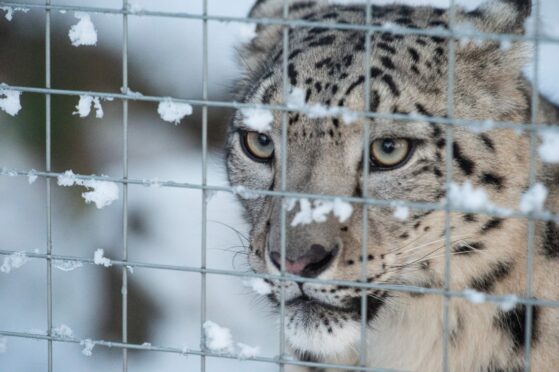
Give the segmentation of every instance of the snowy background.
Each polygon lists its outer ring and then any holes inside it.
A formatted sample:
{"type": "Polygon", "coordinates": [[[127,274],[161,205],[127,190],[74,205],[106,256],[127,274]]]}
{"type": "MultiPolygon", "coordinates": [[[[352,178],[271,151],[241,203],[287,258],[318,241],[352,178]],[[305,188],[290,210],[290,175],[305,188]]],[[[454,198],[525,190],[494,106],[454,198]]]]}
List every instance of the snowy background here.
{"type": "MultiPolygon", "coordinates": [[[[131,16],[129,20],[129,84],[131,89],[147,95],[202,98],[202,22],[194,20],[131,16]]],[[[201,229],[201,192],[186,189],[133,186],[129,187],[129,259],[137,261],[198,267],[200,263],[201,229]]],[[[129,342],[199,349],[200,331],[200,274],[136,268],[129,276],[129,342]]],[[[131,178],[201,183],[201,111],[198,107],[177,126],[160,120],[156,103],[131,102],[129,126],[129,174],[131,178]]],[[[101,101],[105,114],[100,120],[92,113],[86,119],[72,114],[80,97],[52,96],[53,170],[59,172],[71,169],[78,174],[103,174],[118,177],[122,174],[122,103],[101,101]]],[[[91,19],[98,32],[97,46],[73,47],[68,36],[69,28],[78,21],[72,13],[52,12],[52,79],[54,88],[119,92],[121,84],[121,62],[122,20],[120,16],[92,14],[91,19]]],[[[120,340],[120,268],[86,265],[69,272],[53,269],[53,326],[68,325],[79,338],[120,340]]],[[[52,211],[53,249],[55,253],[92,258],[96,249],[103,249],[106,258],[121,258],[122,236],[122,199],[101,210],[84,203],[79,187],[59,187],[53,182],[52,211]]],[[[274,357],[278,351],[275,317],[264,303],[243,286],[239,278],[208,275],[208,318],[231,330],[235,342],[261,346],[261,356],[274,357]]],[[[0,176],[0,249],[46,252],[46,208],[45,181],[41,178],[31,185],[26,177],[0,176]]],[[[0,83],[23,86],[44,86],[44,11],[32,10],[27,13],[16,12],[10,22],[0,13],[0,83]]],[[[33,259],[8,274],[0,272],[0,330],[44,332],[46,328],[46,265],[44,260],[33,259]]],[[[21,100],[23,110],[13,118],[0,110],[0,167],[44,170],[44,96],[24,93],[21,100]]],[[[229,194],[217,193],[208,203],[208,267],[246,271],[246,266],[238,237],[228,226],[245,231],[237,205],[229,194]]],[[[239,72],[235,64],[235,45],[242,39],[240,24],[209,22],[209,90],[211,100],[228,100],[231,83],[239,72]]],[[[118,371],[121,367],[121,350],[96,346],[91,357],[84,356],[78,344],[54,343],[54,371],[118,371]]],[[[0,338],[0,372],[45,371],[47,357],[47,342],[15,338],[0,338]]],[[[196,371],[200,364],[199,357],[153,352],[129,352],[130,371],[196,371]]],[[[231,111],[211,108],[209,112],[209,184],[225,185],[221,148],[225,126],[231,111]]],[[[559,71],[556,67],[559,46],[541,45],[540,90],[558,102],[559,71]]],[[[208,371],[273,371],[278,367],[261,363],[209,358],[207,364],[208,371]]],[[[134,2],[143,9],[202,13],[202,1],[163,0],[134,2]]],[[[253,0],[209,0],[209,13],[214,15],[245,16],[253,0]]],[[[545,32],[559,37],[559,1],[544,0],[542,12],[545,32]]],[[[76,1],[66,0],[64,4],[100,6],[118,8],[121,1],[108,0],[76,1]]],[[[447,1],[409,1],[404,3],[446,5],[447,1]]],[[[481,1],[464,1],[469,7],[481,1]]]]}

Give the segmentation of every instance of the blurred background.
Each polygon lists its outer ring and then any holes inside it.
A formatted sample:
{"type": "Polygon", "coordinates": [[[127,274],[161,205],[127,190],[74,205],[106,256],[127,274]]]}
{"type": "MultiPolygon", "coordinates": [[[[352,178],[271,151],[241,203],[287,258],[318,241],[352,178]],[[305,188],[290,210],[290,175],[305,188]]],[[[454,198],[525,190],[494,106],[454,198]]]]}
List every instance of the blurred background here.
{"type": "MultiPolygon", "coordinates": [[[[202,97],[202,21],[184,19],[129,16],[129,89],[148,95],[198,99],[202,97]]],[[[129,190],[129,260],[199,267],[201,258],[201,192],[194,190],[130,185],[129,190]]],[[[200,274],[136,268],[129,276],[129,342],[199,349],[200,331],[200,274]]],[[[156,103],[129,102],[129,174],[130,178],[201,183],[201,108],[197,108],[177,126],[160,120],[156,103]]],[[[80,174],[102,174],[118,177],[122,176],[122,101],[103,102],[104,119],[71,115],[80,97],[53,95],[52,100],[52,171],[72,170],[80,174]]],[[[69,272],[53,269],[53,326],[64,324],[72,328],[75,337],[119,341],[121,325],[121,268],[86,265],[69,272]]],[[[98,33],[97,46],[72,47],[67,32],[78,21],[72,13],[52,12],[52,86],[56,88],[120,93],[121,81],[122,16],[94,14],[90,15],[98,33]]],[[[108,258],[120,259],[122,247],[122,198],[101,211],[83,202],[81,187],[61,188],[52,184],[52,218],[53,251],[58,254],[92,258],[95,250],[102,248],[108,258]]],[[[231,330],[235,341],[262,347],[261,355],[271,357],[278,354],[277,318],[268,306],[241,283],[241,278],[207,275],[208,318],[231,330]]],[[[30,185],[26,177],[0,176],[0,249],[46,253],[46,198],[44,178],[30,185]]],[[[0,9],[0,83],[19,86],[44,87],[45,71],[44,10],[33,9],[26,13],[16,12],[9,22],[0,9]]],[[[8,274],[0,273],[0,330],[23,332],[45,332],[47,323],[46,298],[46,262],[41,259],[33,259],[8,274]]],[[[26,93],[21,97],[22,111],[14,118],[0,110],[0,167],[24,170],[45,170],[45,96],[26,93]]],[[[234,229],[246,232],[237,203],[229,193],[217,193],[208,201],[208,268],[247,270],[242,243],[234,229]]],[[[240,23],[209,22],[209,92],[211,100],[231,100],[232,81],[241,73],[236,65],[235,47],[242,40],[240,23]]],[[[121,367],[121,349],[95,346],[92,357],[83,356],[80,344],[54,343],[54,371],[118,371],[121,367]]],[[[47,342],[10,337],[0,359],[0,372],[46,371],[47,342]]],[[[197,371],[200,365],[199,357],[133,350],[129,354],[130,371],[197,371]]],[[[226,185],[222,154],[226,124],[232,111],[209,107],[209,184],[226,185]]],[[[559,72],[555,62],[559,56],[559,46],[543,44],[540,49],[540,90],[559,104],[559,72]]],[[[202,0],[138,0],[133,2],[142,9],[202,13],[202,0]]],[[[207,371],[273,371],[277,366],[253,362],[208,358],[207,371]]],[[[254,0],[208,0],[210,15],[245,16],[254,0]]],[[[559,1],[542,0],[544,32],[559,37],[559,1]]],[[[52,3],[120,8],[120,0],[56,1],[52,3]]],[[[407,1],[401,3],[447,6],[449,1],[407,1]]],[[[481,1],[457,1],[470,7],[481,1]]],[[[534,69],[527,67],[528,77],[534,69]]]]}

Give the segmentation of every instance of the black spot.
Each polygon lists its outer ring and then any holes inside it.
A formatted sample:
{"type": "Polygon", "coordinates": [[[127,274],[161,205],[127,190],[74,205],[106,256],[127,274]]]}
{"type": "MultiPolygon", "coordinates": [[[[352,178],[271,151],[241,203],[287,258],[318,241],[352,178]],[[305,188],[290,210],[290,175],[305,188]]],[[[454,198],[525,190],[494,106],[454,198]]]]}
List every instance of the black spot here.
{"type": "Polygon", "coordinates": [[[431,39],[432,40],[436,43],[445,43],[447,39],[445,38],[434,36],[432,36],[431,39]]]}
{"type": "Polygon", "coordinates": [[[396,54],[396,49],[393,47],[383,42],[379,42],[377,45],[377,47],[392,54],[396,54]]]}
{"type": "Polygon", "coordinates": [[[475,167],[475,165],[473,161],[465,156],[464,155],[461,149],[461,148],[457,142],[453,142],[453,156],[454,158],[457,162],[459,166],[466,175],[472,175],[475,167]]]}
{"type": "Polygon", "coordinates": [[[401,17],[403,18],[398,18],[394,20],[394,22],[403,25],[408,25],[412,23],[412,21],[411,19],[406,17],[401,17]]]}
{"type": "Polygon", "coordinates": [[[369,108],[371,112],[376,112],[380,103],[380,96],[377,90],[373,90],[371,94],[370,108],[369,106],[369,108]]]}
{"type": "Polygon", "coordinates": [[[478,219],[477,218],[474,214],[470,213],[468,213],[463,215],[463,220],[466,222],[477,222],[478,219]]]}
{"type": "Polygon", "coordinates": [[[383,71],[380,69],[376,67],[371,67],[370,72],[370,77],[372,78],[376,78],[381,75],[383,71]]]}
{"type": "Polygon", "coordinates": [[[297,84],[297,80],[298,72],[297,72],[293,63],[290,63],[288,66],[288,76],[290,79],[290,83],[292,86],[296,86],[297,84]]]}
{"type": "Polygon", "coordinates": [[[339,128],[339,119],[337,118],[333,118],[332,121],[333,125],[337,128],[339,128]]]}
{"type": "Polygon", "coordinates": [[[338,86],[337,84],[333,84],[331,89],[332,93],[333,94],[335,95],[336,94],[338,90],[338,86]]]}
{"type": "Polygon", "coordinates": [[[469,286],[474,289],[481,292],[487,293],[491,291],[494,287],[497,282],[505,278],[510,272],[512,268],[512,264],[505,262],[498,262],[490,265],[489,271],[480,277],[472,279],[469,286]]]}
{"type": "Polygon", "coordinates": [[[289,13],[298,11],[304,9],[312,7],[317,3],[314,1],[307,1],[305,2],[299,2],[294,4],[289,7],[289,13]]]}
{"type": "Polygon", "coordinates": [[[409,234],[406,232],[402,234],[398,237],[401,239],[405,239],[409,238],[409,234]]]}
{"type": "Polygon", "coordinates": [[[393,70],[395,67],[392,60],[388,57],[384,56],[382,57],[381,58],[381,62],[383,66],[389,69],[393,70]]]}
{"type": "Polygon", "coordinates": [[[432,116],[432,114],[427,111],[423,105],[419,103],[415,103],[415,106],[418,113],[424,116],[432,116]]]}
{"type": "Polygon", "coordinates": [[[434,20],[429,22],[429,26],[434,27],[439,27],[448,28],[448,26],[446,22],[442,21],[434,20]]]}
{"type": "Polygon", "coordinates": [[[320,93],[322,89],[322,84],[319,82],[315,82],[314,86],[318,93],[320,93]]]}
{"type": "Polygon", "coordinates": [[[330,35],[322,37],[315,41],[310,43],[309,45],[310,47],[321,46],[332,45],[336,38],[334,35],[330,35]]]}
{"type": "Polygon", "coordinates": [[[495,218],[492,218],[482,226],[480,233],[483,234],[487,233],[487,232],[498,228],[502,225],[503,221],[501,218],[493,217],[495,218]]]}
{"type": "Polygon", "coordinates": [[[340,228],[341,231],[346,232],[348,231],[348,226],[344,226],[340,228]]]}
{"type": "Polygon", "coordinates": [[[265,90],[262,96],[262,100],[261,98],[262,103],[266,104],[270,103],[272,97],[275,91],[277,90],[275,85],[269,85],[265,90]]]}
{"type": "Polygon", "coordinates": [[[434,173],[436,177],[442,177],[443,175],[442,171],[439,168],[435,167],[434,169],[434,173]]]}
{"type": "Polygon", "coordinates": [[[314,34],[319,34],[328,31],[328,28],[312,27],[314,28],[309,29],[308,32],[314,34]]]}
{"type": "MultiPolygon", "coordinates": [[[[509,312],[500,311],[495,315],[494,326],[510,337],[515,351],[519,351],[524,348],[525,344],[526,324],[528,313],[525,305],[519,305],[509,312]]],[[[530,336],[533,343],[536,343],[538,339],[538,331],[539,307],[533,307],[531,316],[532,326],[532,331],[530,336]]]]}
{"type": "Polygon", "coordinates": [[[485,247],[483,243],[479,242],[465,242],[467,243],[462,243],[455,246],[454,247],[453,251],[456,253],[463,255],[468,255],[476,252],[476,251],[485,249],[485,247]]]}
{"type": "Polygon", "coordinates": [[[331,65],[332,60],[331,57],[326,57],[328,58],[325,58],[316,63],[315,66],[317,68],[322,68],[322,67],[331,65]]]}
{"type": "Polygon", "coordinates": [[[426,46],[427,44],[428,43],[424,40],[420,38],[417,38],[416,41],[416,43],[422,46],[426,46]]]}
{"type": "Polygon", "coordinates": [[[338,15],[338,13],[334,12],[330,12],[325,14],[322,16],[322,19],[336,18],[338,15]]]}
{"type": "Polygon", "coordinates": [[[412,67],[410,68],[413,73],[417,75],[420,75],[420,72],[416,65],[412,65],[412,67]]]}
{"type": "Polygon", "coordinates": [[[434,49],[435,54],[439,57],[442,57],[444,54],[444,49],[442,47],[438,47],[434,49]]]}
{"type": "Polygon", "coordinates": [[[552,221],[548,221],[546,225],[545,233],[542,248],[545,256],[551,258],[559,258],[559,226],[552,221]]]}
{"type": "Polygon", "coordinates": [[[343,62],[346,67],[348,67],[352,64],[353,58],[353,56],[351,55],[347,55],[343,58],[343,62]]]}
{"type": "Polygon", "coordinates": [[[445,147],[446,143],[446,142],[445,138],[439,138],[441,139],[437,140],[436,145],[438,148],[442,148],[445,147]]]}
{"type": "Polygon", "coordinates": [[[418,52],[415,48],[409,47],[407,50],[411,57],[414,62],[414,63],[418,63],[420,59],[420,56],[418,52]]]}
{"type": "Polygon", "coordinates": [[[353,89],[360,85],[365,81],[365,77],[362,75],[348,87],[345,93],[345,95],[349,95],[353,89]]]}
{"type": "Polygon", "coordinates": [[[298,55],[302,52],[302,49],[296,49],[290,53],[288,57],[288,59],[292,59],[298,55]]]}
{"type": "Polygon", "coordinates": [[[386,83],[394,96],[398,97],[400,96],[400,92],[398,88],[391,75],[389,75],[385,74],[384,76],[383,74],[382,81],[384,81],[386,83]]]}
{"type": "Polygon", "coordinates": [[[494,152],[495,150],[494,142],[493,141],[486,133],[480,135],[480,139],[484,142],[485,146],[490,150],[494,152]]]}
{"type": "Polygon", "coordinates": [[[504,177],[498,175],[490,172],[484,172],[480,178],[480,181],[485,184],[495,186],[498,190],[502,190],[503,188],[504,177]]]}

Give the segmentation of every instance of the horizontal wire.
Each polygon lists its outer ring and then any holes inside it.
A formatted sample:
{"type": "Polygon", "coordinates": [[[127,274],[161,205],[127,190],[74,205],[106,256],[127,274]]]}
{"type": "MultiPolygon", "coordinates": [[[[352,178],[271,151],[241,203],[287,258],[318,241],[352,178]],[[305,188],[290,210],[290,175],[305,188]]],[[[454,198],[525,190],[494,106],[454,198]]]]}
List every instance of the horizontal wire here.
{"type": "Polygon", "coordinates": [[[457,39],[472,38],[473,36],[477,40],[485,40],[506,42],[513,41],[533,41],[537,39],[543,42],[554,43],[559,43],[559,38],[548,35],[521,35],[501,33],[488,33],[477,30],[472,32],[456,31],[449,30],[439,27],[424,29],[418,29],[400,26],[395,24],[389,26],[381,25],[375,25],[319,22],[296,19],[270,18],[259,18],[224,16],[206,15],[187,12],[178,12],[143,10],[133,11],[129,9],[65,5],[55,5],[37,4],[22,2],[14,2],[0,1],[0,6],[35,9],[68,11],[104,14],[157,17],[178,18],[197,20],[203,20],[227,23],[249,23],[265,25],[286,25],[292,27],[320,28],[341,30],[358,31],[388,32],[401,35],[440,36],[457,39]]]}
{"type": "Polygon", "coordinates": [[[131,349],[136,350],[162,352],[186,355],[205,356],[210,357],[230,359],[236,359],[244,361],[251,361],[277,364],[281,363],[300,366],[319,368],[337,368],[354,371],[381,372],[405,372],[400,370],[377,368],[366,368],[342,364],[338,364],[311,362],[301,361],[293,359],[262,357],[251,357],[241,358],[237,355],[220,353],[186,348],[181,348],[162,346],[116,342],[103,340],[81,339],[73,337],[67,337],[51,336],[27,332],[19,332],[0,330],[0,335],[11,337],[15,337],[60,342],[79,344],[83,344],[87,343],[96,346],[111,348],[131,349]]]}
{"type": "MultiPolygon", "coordinates": [[[[241,109],[255,108],[281,112],[285,111],[290,112],[308,114],[313,112],[312,107],[304,107],[298,108],[279,105],[243,103],[232,101],[224,101],[176,98],[167,96],[148,96],[137,93],[117,93],[61,89],[20,86],[14,86],[6,84],[0,84],[1,89],[13,90],[28,93],[75,96],[88,95],[103,98],[150,102],[164,102],[170,100],[179,103],[185,103],[196,106],[202,106],[222,108],[241,109]]],[[[490,121],[484,120],[462,119],[420,115],[415,113],[409,114],[354,111],[342,108],[338,112],[325,116],[338,117],[347,114],[357,117],[384,120],[391,120],[409,122],[427,122],[431,124],[439,124],[472,128],[481,131],[496,129],[512,129],[523,132],[542,131],[559,132],[559,123],[537,124],[533,126],[528,123],[522,123],[507,121],[490,121]]]]}
{"type": "MultiPolygon", "coordinates": [[[[355,288],[380,290],[407,293],[446,296],[467,299],[471,296],[470,291],[461,291],[445,290],[442,288],[422,287],[407,285],[403,285],[379,283],[366,283],[359,281],[309,278],[292,275],[286,272],[283,276],[279,275],[250,272],[242,272],[231,270],[204,268],[176,265],[149,263],[137,261],[126,261],[109,259],[112,266],[116,266],[185,272],[192,273],[203,273],[208,274],[244,278],[258,278],[282,281],[291,281],[299,283],[306,283],[343,286],[355,288]]],[[[96,265],[94,259],[75,256],[52,254],[51,255],[33,252],[9,250],[0,250],[0,255],[5,256],[16,254],[23,254],[29,258],[38,259],[50,259],[54,260],[78,262],[96,265]]],[[[519,296],[514,298],[514,303],[536,306],[559,308],[559,301],[523,297],[519,296]]],[[[510,303],[512,294],[502,295],[495,295],[484,293],[485,301],[497,304],[510,303]]]]}
{"type": "MultiPolygon", "coordinates": [[[[337,199],[353,204],[360,204],[380,207],[393,208],[401,206],[416,210],[431,211],[445,211],[447,207],[447,202],[436,203],[432,202],[415,202],[403,200],[386,200],[370,198],[355,197],[344,195],[331,195],[276,191],[259,189],[239,188],[226,186],[204,185],[184,182],[137,179],[90,175],[72,174],[77,179],[103,181],[144,186],[149,187],[160,187],[181,188],[197,190],[205,190],[230,193],[242,196],[247,193],[249,197],[256,196],[268,196],[301,199],[326,200],[331,201],[337,199]]],[[[534,218],[535,220],[559,222],[559,215],[547,211],[541,212],[524,213],[505,209],[480,209],[456,207],[451,205],[450,211],[469,214],[473,213],[487,216],[509,218],[534,218]]],[[[0,168],[0,176],[26,176],[33,175],[41,177],[52,178],[63,177],[64,173],[38,171],[34,170],[25,171],[17,169],[0,168]]]]}

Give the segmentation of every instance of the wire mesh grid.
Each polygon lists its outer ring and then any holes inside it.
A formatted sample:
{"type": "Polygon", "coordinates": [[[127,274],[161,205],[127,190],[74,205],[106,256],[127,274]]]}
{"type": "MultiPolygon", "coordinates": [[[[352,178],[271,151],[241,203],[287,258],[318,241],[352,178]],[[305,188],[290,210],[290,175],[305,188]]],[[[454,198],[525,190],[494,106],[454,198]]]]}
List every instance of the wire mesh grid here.
{"type": "MultiPolygon", "coordinates": [[[[63,175],[52,171],[51,162],[51,96],[56,95],[80,96],[84,95],[121,100],[123,109],[122,123],[123,137],[122,147],[123,165],[121,177],[76,175],[76,179],[111,181],[122,185],[122,251],[120,260],[110,260],[113,265],[121,267],[122,277],[122,337],[119,341],[92,340],[93,345],[122,349],[122,371],[128,371],[128,350],[140,350],[200,356],[201,360],[201,371],[206,371],[206,357],[237,359],[236,355],[218,353],[206,348],[205,332],[207,275],[272,279],[302,283],[316,283],[347,286],[361,290],[361,336],[359,365],[345,365],[294,360],[286,355],[285,328],[285,287],[281,286],[280,305],[279,354],[275,357],[250,357],[246,360],[276,364],[281,372],[289,365],[362,371],[386,371],[379,368],[367,367],[367,290],[376,289],[389,291],[436,295],[443,297],[443,351],[442,370],[449,371],[449,303],[452,298],[467,298],[466,292],[450,290],[451,227],[450,212],[474,213],[503,217],[503,212],[492,210],[478,210],[453,206],[449,203],[412,202],[403,200],[388,200],[369,198],[364,187],[362,197],[301,193],[287,190],[287,158],[281,157],[281,179],[280,190],[246,190],[257,195],[280,198],[305,198],[313,200],[331,200],[338,199],[362,207],[361,280],[355,281],[295,277],[286,272],[286,205],[282,202],[281,215],[281,256],[280,275],[239,272],[207,268],[207,194],[211,192],[238,193],[238,189],[208,184],[207,176],[208,160],[208,108],[215,107],[240,109],[245,108],[257,108],[281,112],[281,148],[287,149],[288,113],[293,112],[309,113],[307,107],[293,108],[286,105],[256,104],[211,100],[208,94],[208,22],[234,22],[282,26],[283,66],[283,100],[287,103],[289,89],[288,72],[289,28],[308,27],[360,31],[366,33],[365,54],[372,56],[371,35],[375,32],[387,32],[386,27],[371,24],[372,12],[371,0],[366,0],[363,4],[366,16],[366,24],[328,23],[289,18],[289,1],[283,0],[282,18],[248,18],[210,15],[208,11],[208,0],[202,0],[203,6],[202,14],[141,10],[131,11],[127,0],[122,0],[122,8],[109,8],[52,4],[50,0],[46,0],[44,4],[0,1],[0,6],[35,8],[45,11],[45,87],[17,86],[5,86],[10,90],[45,95],[46,162],[44,171],[33,171],[33,175],[46,178],[46,254],[24,252],[28,257],[46,260],[46,289],[47,335],[0,330],[2,336],[46,340],[48,347],[48,372],[53,371],[53,342],[83,343],[83,339],[59,336],[53,333],[53,296],[52,261],[57,260],[94,264],[94,259],[56,254],[52,242],[52,217],[51,180],[63,175]],[[160,187],[202,190],[201,241],[201,266],[170,265],[128,260],[128,185],[150,186],[153,181],[128,178],[128,101],[162,102],[169,97],[136,95],[128,88],[128,20],[130,16],[142,16],[201,20],[203,51],[202,100],[173,97],[172,101],[202,107],[202,180],[200,184],[156,180],[160,187]],[[438,288],[384,284],[367,281],[368,214],[370,206],[391,207],[399,205],[422,211],[445,211],[444,287],[438,288]],[[122,15],[122,93],[55,89],[51,83],[51,11],[68,11],[122,15]],[[127,268],[136,268],[197,273],[201,275],[201,337],[199,349],[128,343],[128,285],[127,268]]],[[[388,32],[402,35],[418,35],[443,37],[448,39],[447,115],[443,117],[428,117],[429,123],[445,125],[446,144],[453,144],[454,127],[484,128],[486,121],[458,119],[454,117],[454,102],[456,41],[463,37],[502,42],[523,41],[532,43],[534,51],[531,123],[493,122],[491,127],[511,129],[530,134],[530,161],[529,176],[530,186],[536,183],[537,136],[540,130],[553,130],[547,125],[539,124],[537,119],[538,107],[539,46],[541,42],[559,43],[559,39],[540,33],[540,0],[534,2],[534,32],[527,35],[484,33],[477,31],[472,35],[455,29],[456,15],[456,0],[449,0],[449,29],[414,29],[394,25],[388,32]]],[[[528,219],[526,278],[526,288],[524,294],[516,298],[516,302],[526,306],[524,369],[530,371],[531,350],[532,314],[534,306],[559,308],[559,301],[534,298],[532,293],[535,221],[553,221],[559,224],[559,215],[546,212],[507,212],[506,218],[528,219]]],[[[417,115],[371,112],[370,107],[370,74],[365,73],[363,112],[350,112],[360,118],[383,119],[405,122],[417,120],[417,115]]],[[[363,174],[367,177],[369,166],[369,124],[363,124],[363,174]]],[[[0,176],[28,176],[30,171],[19,169],[0,169],[0,176]]],[[[510,301],[510,296],[485,294],[486,301],[497,304],[510,301]]],[[[452,161],[445,161],[446,187],[453,183],[452,161]]],[[[453,146],[446,145],[446,159],[453,159],[453,146]]],[[[364,58],[364,72],[370,71],[371,58],[364,58]]],[[[18,252],[11,250],[0,250],[0,255],[10,255],[18,252]]]]}

